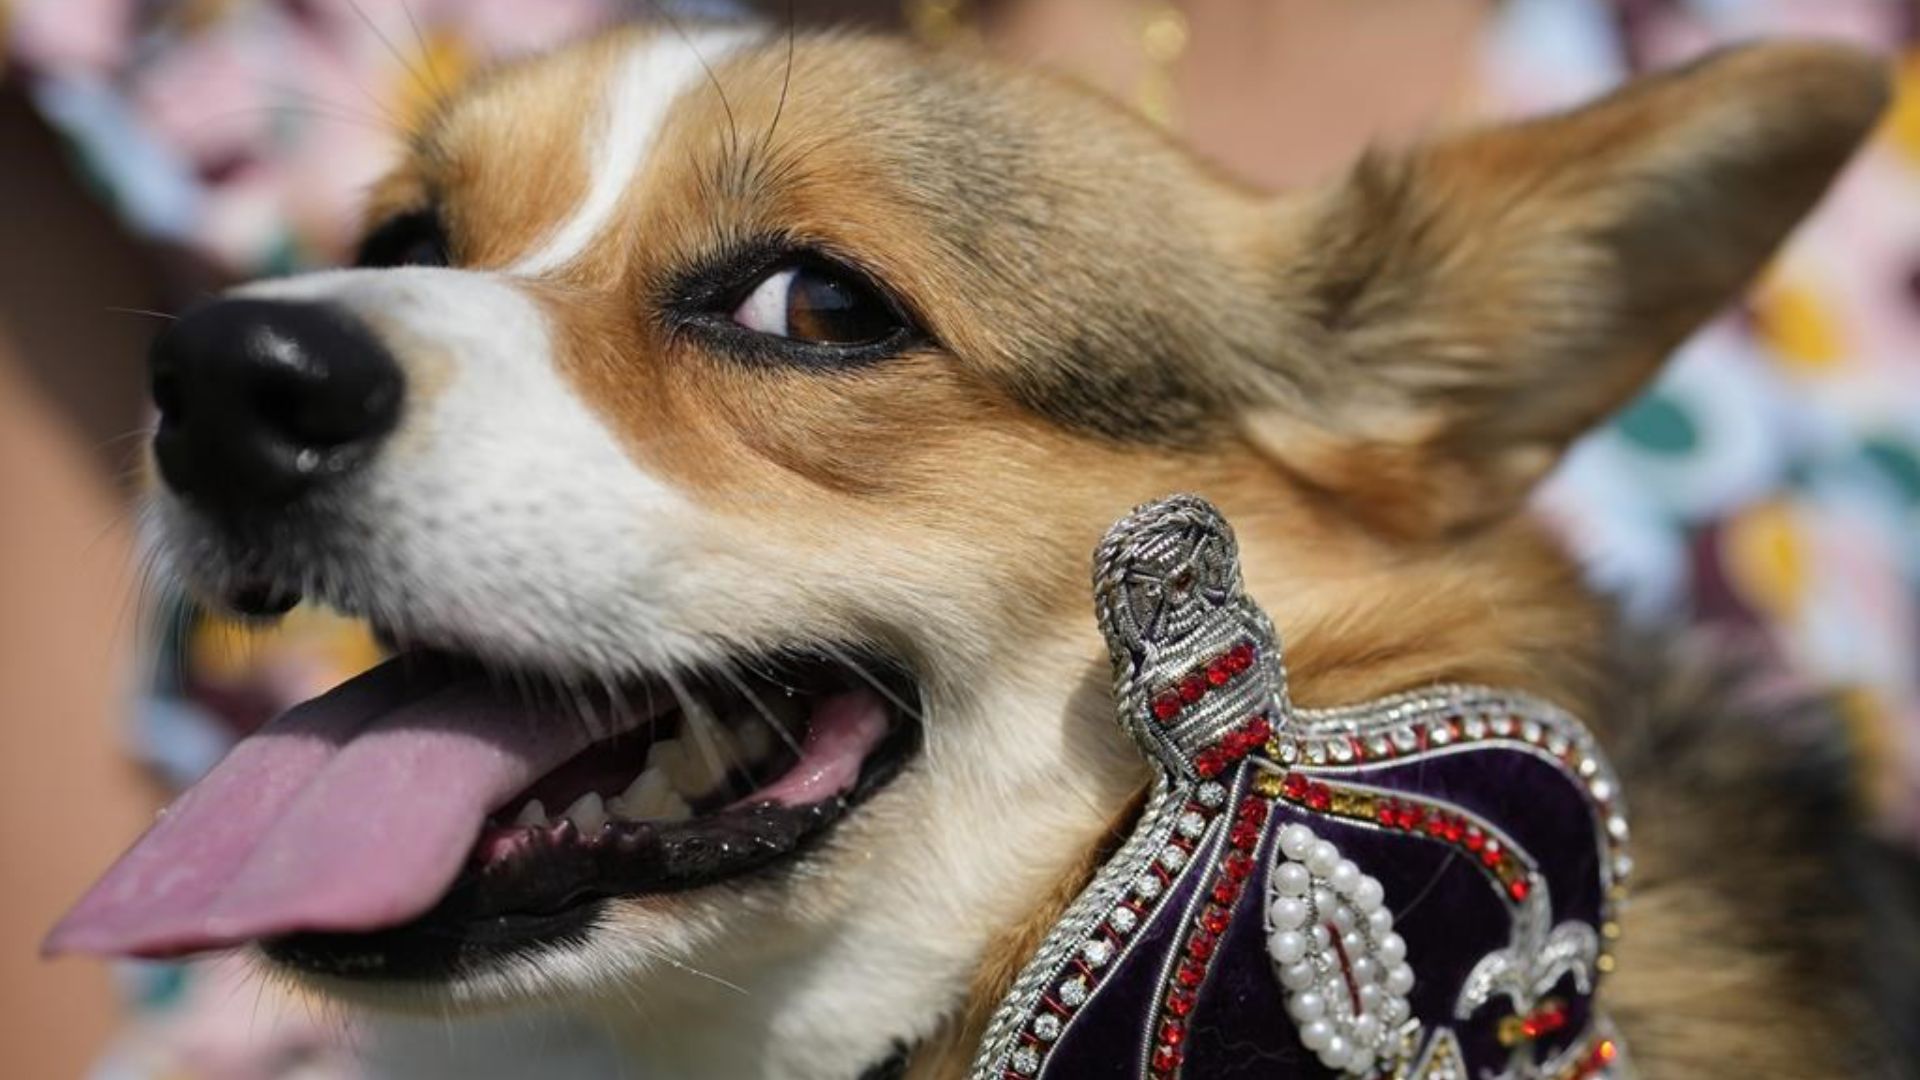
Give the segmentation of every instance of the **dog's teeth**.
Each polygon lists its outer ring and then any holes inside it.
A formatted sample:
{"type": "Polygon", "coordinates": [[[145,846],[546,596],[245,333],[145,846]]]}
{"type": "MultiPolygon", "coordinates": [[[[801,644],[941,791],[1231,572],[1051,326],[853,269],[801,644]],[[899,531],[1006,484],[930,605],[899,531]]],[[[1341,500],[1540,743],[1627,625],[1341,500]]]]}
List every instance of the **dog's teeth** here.
{"type": "Polygon", "coordinates": [[[664,822],[675,822],[688,820],[694,815],[688,802],[677,793],[669,792],[662,801],[659,811],[651,817],[664,822]]]}
{"type": "Polygon", "coordinates": [[[567,810],[565,816],[577,826],[583,835],[591,835],[597,833],[609,820],[602,797],[596,792],[590,792],[579,797],[567,810]]]}
{"type": "Polygon", "coordinates": [[[709,758],[719,755],[705,753],[688,739],[672,739],[656,744],[649,757],[648,772],[658,770],[664,774],[672,790],[686,798],[696,798],[716,788],[720,781],[709,758]]]}
{"type": "Polygon", "coordinates": [[[638,776],[623,793],[608,802],[608,808],[618,817],[628,820],[642,820],[660,817],[673,791],[665,773],[658,769],[650,768],[638,776]]]}
{"type": "Polygon", "coordinates": [[[758,764],[770,756],[776,746],[776,738],[767,719],[757,716],[733,730],[733,737],[745,763],[758,764]]]}
{"type": "Polygon", "coordinates": [[[520,827],[541,826],[549,824],[543,803],[537,798],[528,801],[521,809],[515,818],[513,824],[520,827]]]}
{"type": "Polygon", "coordinates": [[[684,785],[696,780],[697,763],[692,760],[685,742],[679,739],[667,739],[656,743],[650,751],[647,768],[649,772],[659,771],[675,789],[682,789],[684,785]]]}

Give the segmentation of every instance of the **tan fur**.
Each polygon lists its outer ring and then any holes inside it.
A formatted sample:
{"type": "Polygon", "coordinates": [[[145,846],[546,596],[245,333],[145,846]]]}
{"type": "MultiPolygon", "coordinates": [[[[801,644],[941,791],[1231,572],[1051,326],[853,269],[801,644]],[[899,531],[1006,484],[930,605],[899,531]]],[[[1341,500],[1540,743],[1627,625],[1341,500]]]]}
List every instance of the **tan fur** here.
{"type": "Polygon", "coordinates": [[[1570,440],[1629,399],[1674,345],[1746,282],[1821,192],[1886,98],[1884,76],[1826,45],[1775,45],[1644,80],[1604,101],[1564,116],[1472,133],[1397,157],[1370,156],[1344,182],[1303,207],[1283,201],[1286,295],[1297,298],[1314,332],[1290,344],[1283,377],[1310,380],[1313,409],[1274,440],[1292,446],[1308,424],[1325,430],[1304,454],[1284,455],[1310,480],[1332,489],[1364,488],[1381,522],[1412,532],[1454,531],[1512,511],[1570,440]]]}
{"type": "Polygon", "coordinates": [[[1860,830],[1845,772],[1844,733],[1832,726],[1832,710],[1820,701],[1786,698],[1751,659],[1729,658],[1709,641],[1665,640],[1625,651],[1609,711],[1617,761],[1634,779],[1638,857],[1636,899],[1625,912],[1617,975],[1608,991],[1612,1007],[1636,1040],[1635,1050],[1668,1075],[1887,1078],[1913,1075],[1914,973],[1920,970],[1920,937],[1915,936],[1911,856],[1893,853],[1860,830]]]}
{"type": "Polygon", "coordinates": [[[497,269],[534,245],[584,193],[593,133],[591,104],[617,62],[625,37],[615,34],[580,48],[567,65],[520,65],[478,78],[460,92],[457,110],[441,112],[418,140],[409,175],[415,191],[405,200],[409,210],[433,200],[445,208],[453,256],[463,265],[497,269]]]}

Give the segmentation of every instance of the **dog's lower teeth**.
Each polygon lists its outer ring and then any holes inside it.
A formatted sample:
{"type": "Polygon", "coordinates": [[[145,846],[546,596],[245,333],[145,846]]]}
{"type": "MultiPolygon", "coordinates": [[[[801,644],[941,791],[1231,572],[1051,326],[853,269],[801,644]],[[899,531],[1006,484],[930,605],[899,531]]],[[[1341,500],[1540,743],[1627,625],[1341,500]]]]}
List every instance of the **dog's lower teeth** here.
{"type": "Polygon", "coordinates": [[[804,702],[774,702],[774,715],[736,702],[739,708],[727,708],[724,723],[704,712],[687,716],[677,737],[659,739],[646,748],[645,764],[622,791],[591,790],[573,797],[564,810],[557,808],[550,814],[540,798],[529,798],[512,812],[509,828],[546,828],[568,821],[581,836],[597,836],[610,822],[683,822],[695,817],[694,807],[717,809],[747,795],[777,771],[776,764],[791,755],[793,739],[786,733],[805,729],[804,702]]]}
{"type": "Polygon", "coordinates": [[[577,826],[583,834],[597,833],[609,820],[602,796],[596,792],[590,792],[579,797],[568,809],[565,816],[577,826]]]}

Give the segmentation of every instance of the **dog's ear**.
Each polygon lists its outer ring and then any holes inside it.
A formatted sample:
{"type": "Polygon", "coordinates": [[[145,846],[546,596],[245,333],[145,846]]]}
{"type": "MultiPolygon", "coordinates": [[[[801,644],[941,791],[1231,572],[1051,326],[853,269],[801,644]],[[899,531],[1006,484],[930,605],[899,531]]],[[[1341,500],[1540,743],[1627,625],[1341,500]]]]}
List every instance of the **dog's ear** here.
{"type": "Polygon", "coordinates": [[[1406,153],[1370,155],[1328,189],[1283,198],[1258,255],[1286,311],[1288,347],[1259,378],[1283,383],[1242,426],[1280,464],[1382,528],[1404,535],[1443,536],[1514,510],[1570,441],[1633,396],[1672,347],[1741,289],[1824,191],[1880,113],[1890,92],[1882,62],[1841,46],[1793,44],[1734,50],[1637,83],[1576,112],[1447,138],[1406,153]]]}

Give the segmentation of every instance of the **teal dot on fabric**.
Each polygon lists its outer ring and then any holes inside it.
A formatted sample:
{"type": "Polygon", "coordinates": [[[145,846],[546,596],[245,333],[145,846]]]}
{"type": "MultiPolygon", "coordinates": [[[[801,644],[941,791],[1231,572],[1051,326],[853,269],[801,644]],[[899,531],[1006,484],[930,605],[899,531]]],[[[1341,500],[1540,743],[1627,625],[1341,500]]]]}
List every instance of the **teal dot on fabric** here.
{"type": "Polygon", "coordinates": [[[173,1005],[184,997],[188,981],[187,969],[184,965],[164,964],[142,970],[143,977],[136,993],[136,1000],[143,1007],[157,1009],[173,1005]]]}
{"type": "Polygon", "coordinates": [[[259,272],[261,276],[274,277],[287,276],[308,268],[305,264],[300,247],[292,233],[282,229],[276,236],[272,244],[268,247],[259,260],[259,272]]]}
{"type": "Polygon", "coordinates": [[[1886,437],[1875,437],[1867,440],[1861,447],[1862,455],[1893,483],[1910,505],[1920,505],[1920,456],[1913,447],[1886,437]]]}
{"type": "Polygon", "coordinates": [[[1697,427],[1684,408],[1672,398],[1656,393],[1650,393],[1641,397],[1618,417],[1616,426],[1623,436],[1640,448],[1665,456],[1683,456],[1697,449],[1701,441],[1697,427]]]}

